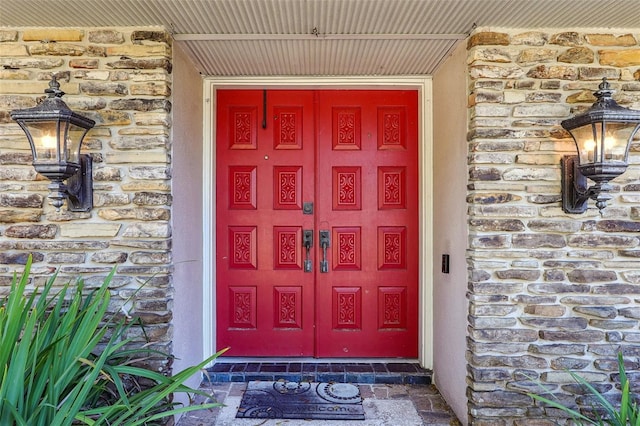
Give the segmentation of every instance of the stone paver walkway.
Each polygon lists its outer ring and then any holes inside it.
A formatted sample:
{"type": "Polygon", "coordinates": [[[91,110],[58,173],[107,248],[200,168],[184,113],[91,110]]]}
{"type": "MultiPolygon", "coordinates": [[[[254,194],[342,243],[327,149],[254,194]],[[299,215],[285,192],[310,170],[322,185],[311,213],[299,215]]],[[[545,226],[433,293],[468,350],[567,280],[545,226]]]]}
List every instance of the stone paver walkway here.
{"type": "MultiPolygon", "coordinates": [[[[247,384],[234,382],[204,383],[201,389],[212,395],[215,401],[221,402],[226,406],[209,410],[200,410],[185,414],[178,422],[176,426],[224,426],[228,425],[249,426],[343,425],[364,426],[412,426],[429,425],[440,426],[461,425],[434,385],[396,384],[359,384],[365,410],[365,420],[345,421],[266,419],[235,419],[235,414],[247,384]]],[[[194,403],[200,403],[205,399],[199,396],[194,403]]]]}

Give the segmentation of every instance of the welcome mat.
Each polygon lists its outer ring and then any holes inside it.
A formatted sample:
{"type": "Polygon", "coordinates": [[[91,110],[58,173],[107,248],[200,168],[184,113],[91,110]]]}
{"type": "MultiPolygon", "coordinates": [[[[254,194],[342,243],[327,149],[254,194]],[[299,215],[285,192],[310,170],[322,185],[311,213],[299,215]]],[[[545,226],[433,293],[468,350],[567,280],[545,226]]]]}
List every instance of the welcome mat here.
{"type": "Polygon", "coordinates": [[[357,385],[342,383],[292,382],[280,381],[276,382],[262,381],[250,381],[242,398],[240,406],[235,418],[267,418],[290,419],[343,420],[365,420],[360,390],[357,385]]]}

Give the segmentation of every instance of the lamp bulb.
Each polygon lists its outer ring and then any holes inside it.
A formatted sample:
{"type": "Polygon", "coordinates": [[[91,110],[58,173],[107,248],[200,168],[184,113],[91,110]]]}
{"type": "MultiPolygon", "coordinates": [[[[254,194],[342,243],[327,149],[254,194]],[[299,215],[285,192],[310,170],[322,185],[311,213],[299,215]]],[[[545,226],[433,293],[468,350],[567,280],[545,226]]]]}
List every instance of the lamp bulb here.
{"type": "Polygon", "coordinates": [[[57,139],[51,135],[47,133],[47,134],[43,135],[40,140],[41,146],[46,149],[55,149],[57,144],[57,139]]]}

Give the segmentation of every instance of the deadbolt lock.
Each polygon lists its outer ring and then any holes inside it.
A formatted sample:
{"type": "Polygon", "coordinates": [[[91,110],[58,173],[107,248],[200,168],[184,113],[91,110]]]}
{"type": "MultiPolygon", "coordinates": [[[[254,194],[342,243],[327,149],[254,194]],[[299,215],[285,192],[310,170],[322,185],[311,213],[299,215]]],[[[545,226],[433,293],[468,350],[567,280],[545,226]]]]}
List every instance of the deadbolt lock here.
{"type": "Polygon", "coordinates": [[[312,215],[313,213],[313,202],[304,202],[303,204],[303,208],[302,210],[303,214],[308,215],[312,215]]]}

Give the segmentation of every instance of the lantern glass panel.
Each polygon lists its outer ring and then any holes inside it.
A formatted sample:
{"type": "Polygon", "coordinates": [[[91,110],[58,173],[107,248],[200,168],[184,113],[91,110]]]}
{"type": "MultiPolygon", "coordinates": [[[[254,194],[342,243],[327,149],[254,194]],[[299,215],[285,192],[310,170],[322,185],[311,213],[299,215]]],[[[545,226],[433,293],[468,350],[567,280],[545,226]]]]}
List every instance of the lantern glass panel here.
{"type": "Polygon", "coordinates": [[[58,157],[58,152],[60,152],[58,145],[58,141],[62,140],[58,134],[58,121],[33,121],[24,123],[27,128],[32,142],[32,151],[34,158],[34,162],[41,163],[57,163],[60,161],[58,157]]]}
{"type": "Polygon", "coordinates": [[[88,129],[77,126],[73,124],[69,124],[68,129],[66,136],[66,146],[67,162],[70,162],[80,164],[80,146],[85,134],[87,133],[88,129]]]}
{"type": "Polygon", "coordinates": [[[600,144],[603,146],[604,161],[608,161],[627,162],[629,143],[635,128],[636,127],[627,122],[606,122],[602,125],[604,126],[603,137],[600,144]]]}
{"type": "Polygon", "coordinates": [[[597,163],[612,162],[626,162],[628,154],[627,147],[627,143],[632,134],[634,128],[623,122],[608,122],[604,121],[585,125],[571,130],[571,133],[577,145],[581,165],[597,163]]]}

